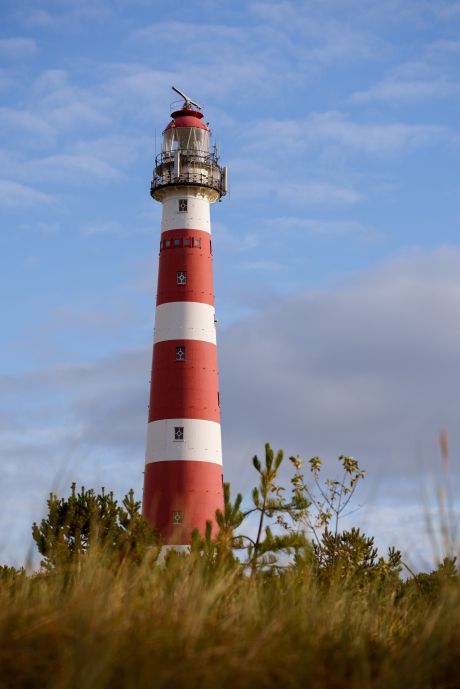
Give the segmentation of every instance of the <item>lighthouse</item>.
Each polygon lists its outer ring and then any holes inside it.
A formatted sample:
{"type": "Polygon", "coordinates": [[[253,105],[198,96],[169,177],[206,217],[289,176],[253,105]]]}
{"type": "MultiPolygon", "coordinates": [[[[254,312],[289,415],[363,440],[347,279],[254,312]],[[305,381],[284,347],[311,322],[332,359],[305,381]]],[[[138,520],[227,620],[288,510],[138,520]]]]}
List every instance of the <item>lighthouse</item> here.
{"type": "Polygon", "coordinates": [[[202,107],[176,88],[172,87],[181,97],[180,103],[172,108],[171,119],[163,133],[161,152],[156,156],[150,195],[162,205],[161,235],[159,245],[159,263],[149,407],[143,501],[143,514],[160,535],[164,545],[185,546],[190,543],[192,530],[197,527],[202,534],[209,520],[215,528],[215,511],[223,508],[223,485],[220,410],[213,280],[210,205],[223,197],[227,191],[227,169],[220,166],[216,145],[211,149],[211,132],[203,117],[202,107]]]}

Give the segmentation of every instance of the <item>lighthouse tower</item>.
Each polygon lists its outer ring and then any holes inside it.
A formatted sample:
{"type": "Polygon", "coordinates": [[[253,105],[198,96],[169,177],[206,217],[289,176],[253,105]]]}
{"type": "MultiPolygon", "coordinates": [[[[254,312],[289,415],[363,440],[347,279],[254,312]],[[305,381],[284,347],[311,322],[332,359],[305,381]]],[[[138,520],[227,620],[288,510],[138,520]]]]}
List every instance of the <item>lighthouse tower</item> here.
{"type": "Polygon", "coordinates": [[[152,198],[162,203],[162,217],[156,309],[143,500],[143,513],[151,525],[157,529],[165,545],[189,545],[193,528],[203,533],[207,522],[215,523],[215,511],[223,508],[223,488],[220,411],[213,284],[210,204],[220,199],[227,191],[227,169],[220,166],[216,146],[211,150],[209,129],[203,118],[202,108],[179,90],[172,87],[184,99],[172,113],[172,120],[163,132],[162,151],[156,156],[151,191],[152,198]]]}

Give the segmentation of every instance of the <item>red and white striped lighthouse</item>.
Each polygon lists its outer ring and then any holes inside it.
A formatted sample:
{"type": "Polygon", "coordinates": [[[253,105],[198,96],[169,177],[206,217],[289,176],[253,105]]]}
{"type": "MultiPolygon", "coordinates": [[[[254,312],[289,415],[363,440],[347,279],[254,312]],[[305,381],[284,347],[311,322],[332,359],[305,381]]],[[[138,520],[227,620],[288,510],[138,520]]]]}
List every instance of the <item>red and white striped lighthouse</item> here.
{"type": "Polygon", "coordinates": [[[202,108],[173,86],[183,99],[163,133],[162,150],[156,157],[151,192],[153,198],[163,204],[158,279],[143,499],[143,513],[160,534],[165,545],[188,545],[194,527],[204,532],[207,520],[215,524],[215,510],[223,508],[223,484],[220,415],[210,220],[210,204],[220,199],[227,191],[227,172],[219,164],[216,146],[211,150],[209,129],[203,120],[202,108]]]}

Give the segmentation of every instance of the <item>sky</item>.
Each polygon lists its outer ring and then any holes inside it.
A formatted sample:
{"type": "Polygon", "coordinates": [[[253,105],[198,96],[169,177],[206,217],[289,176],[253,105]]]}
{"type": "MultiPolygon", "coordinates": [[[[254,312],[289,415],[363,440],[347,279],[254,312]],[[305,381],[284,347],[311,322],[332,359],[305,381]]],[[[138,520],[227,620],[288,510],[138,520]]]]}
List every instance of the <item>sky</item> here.
{"type": "Polygon", "coordinates": [[[193,0],[183,3],[126,0],[3,0],[0,11],[0,291],[2,322],[0,345],[0,561],[20,564],[31,550],[31,523],[41,518],[50,489],[66,495],[72,481],[125,494],[131,487],[141,497],[161,209],[149,196],[153,159],[169,117],[173,83],[205,106],[205,114],[229,172],[230,194],[212,208],[212,219],[225,479],[247,496],[255,480],[250,457],[263,453],[264,442],[306,459],[319,455],[332,476],[340,453],[356,456],[367,473],[348,521],[363,528],[382,547],[395,544],[412,566],[429,568],[438,554],[426,526],[431,517],[438,546],[440,489],[459,506],[460,384],[460,283],[459,208],[460,2],[413,0],[344,0],[250,1],[193,0]],[[449,438],[449,459],[442,472],[438,440],[442,428],[449,438]]]}

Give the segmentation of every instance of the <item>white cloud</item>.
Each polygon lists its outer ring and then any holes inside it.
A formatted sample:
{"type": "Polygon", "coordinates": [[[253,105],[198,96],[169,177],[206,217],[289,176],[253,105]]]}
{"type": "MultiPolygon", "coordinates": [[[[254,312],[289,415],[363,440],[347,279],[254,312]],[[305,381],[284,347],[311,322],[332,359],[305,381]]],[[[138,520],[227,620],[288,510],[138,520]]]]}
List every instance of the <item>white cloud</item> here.
{"type": "MultiPolygon", "coordinates": [[[[437,51],[445,52],[450,53],[460,53],[460,41],[442,39],[434,42],[430,45],[430,49],[437,51]]],[[[460,2],[459,7],[460,9],[460,2]]]]}
{"type": "MultiPolygon", "coordinates": [[[[309,3],[304,5],[293,2],[253,2],[250,6],[250,11],[263,22],[268,22],[284,33],[301,39],[297,55],[302,61],[303,66],[322,66],[345,61],[355,61],[363,58],[379,59],[388,51],[387,44],[380,35],[372,30],[372,23],[364,21],[358,22],[348,22],[350,4],[347,5],[346,21],[340,15],[345,6],[340,3],[309,3]]],[[[360,1],[358,10],[361,16],[366,15],[366,9],[360,1]]]]}
{"type": "Polygon", "coordinates": [[[450,81],[444,78],[429,80],[411,80],[393,79],[389,78],[379,83],[367,90],[354,93],[350,98],[350,101],[356,103],[365,103],[373,101],[410,102],[426,99],[457,96],[460,92],[460,82],[450,81]]]}
{"type": "Polygon", "coordinates": [[[206,43],[218,41],[225,47],[229,42],[234,45],[236,43],[244,43],[246,37],[246,33],[245,29],[239,26],[232,26],[224,24],[218,24],[206,22],[200,23],[177,21],[159,21],[136,30],[132,34],[132,40],[136,42],[140,40],[152,44],[156,47],[162,43],[173,41],[182,43],[185,51],[195,50],[195,43],[201,43],[205,47],[206,43]]]}
{"type": "Polygon", "coordinates": [[[384,78],[366,89],[355,92],[350,96],[349,101],[358,104],[363,104],[373,102],[382,102],[398,104],[409,104],[422,100],[433,100],[441,98],[455,97],[460,94],[460,82],[457,77],[457,70],[453,69],[452,58],[445,54],[458,52],[459,42],[439,40],[427,45],[424,49],[420,58],[404,62],[392,68],[389,74],[384,78]]]}
{"type": "Polygon", "coordinates": [[[42,116],[32,112],[24,110],[19,110],[11,108],[3,107],[0,110],[0,126],[4,131],[9,132],[13,131],[25,132],[36,140],[37,135],[47,143],[52,143],[55,138],[55,129],[42,116]]]}
{"type": "Polygon", "coordinates": [[[453,373],[459,366],[460,330],[453,316],[460,308],[460,251],[455,248],[445,248],[431,254],[422,252],[384,264],[379,269],[355,276],[354,280],[330,291],[318,291],[280,300],[271,307],[228,329],[219,337],[222,380],[222,406],[224,417],[224,436],[228,441],[227,454],[238,457],[251,454],[255,446],[267,438],[291,452],[332,456],[345,452],[358,456],[374,475],[385,474],[387,478],[415,470],[416,444],[436,436],[439,428],[445,425],[453,432],[453,446],[460,446],[459,421],[460,398],[453,373]]]}
{"type": "Polygon", "coordinates": [[[27,3],[25,8],[19,7],[16,13],[26,27],[34,28],[61,31],[71,28],[73,30],[86,22],[96,22],[98,23],[106,21],[113,15],[115,8],[112,2],[104,0],[66,0],[66,2],[56,3],[43,3],[49,7],[43,7],[38,8],[31,6],[27,3]]]}
{"type": "Polygon", "coordinates": [[[282,227],[284,232],[303,232],[313,237],[317,237],[327,239],[351,238],[360,241],[374,241],[382,238],[382,234],[373,227],[366,225],[359,221],[351,219],[335,219],[287,217],[277,217],[270,220],[270,225],[277,228],[282,227]]]}
{"type": "Polygon", "coordinates": [[[334,204],[338,203],[351,204],[355,204],[362,200],[362,195],[354,189],[325,182],[301,183],[297,183],[281,182],[278,186],[276,192],[280,199],[297,204],[334,204]]]}
{"type": "Polygon", "coordinates": [[[0,204],[9,207],[14,208],[40,204],[50,204],[54,202],[53,197],[49,195],[25,185],[6,179],[0,179],[0,204]]]}
{"type": "MultiPolygon", "coordinates": [[[[229,162],[230,176],[230,192],[238,199],[265,197],[285,201],[298,205],[335,204],[355,204],[363,200],[363,194],[352,187],[326,179],[318,178],[317,174],[311,175],[308,181],[300,181],[306,176],[304,172],[297,175],[298,181],[291,181],[293,175],[283,172],[283,161],[276,170],[273,165],[272,148],[267,146],[266,151],[271,159],[269,164],[264,164],[259,156],[261,163],[255,163],[252,158],[244,159],[236,159],[229,162]]],[[[285,138],[284,144],[286,148],[290,145],[285,138]]],[[[254,142],[254,146],[258,145],[254,142]]]]}
{"type": "Polygon", "coordinates": [[[349,120],[345,114],[335,111],[320,113],[314,113],[304,120],[265,120],[249,128],[245,134],[250,148],[273,151],[273,142],[279,142],[283,151],[300,153],[309,148],[330,143],[371,154],[387,154],[397,152],[404,148],[431,145],[450,135],[447,129],[436,125],[396,123],[363,123],[349,120]]]}
{"type": "MultiPolygon", "coordinates": [[[[343,451],[358,457],[368,473],[367,483],[373,493],[381,480],[386,492],[400,489],[406,480],[408,501],[418,498],[410,493],[424,457],[431,464],[437,463],[436,446],[438,430],[446,425],[451,435],[451,452],[454,457],[460,446],[460,394],[455,373],[460,365],[460,325],[455,317],[460,307],[460,249],[447,246],[434,252],[416,251],[354,276],[333,289],[319,290],[270,301],[259,312],[220,331],[219,341],[225,472],[236,488],[246,490],[253,479],[248,460],[267,440],[291,453],[332,459],[343,451]]],[[[44,495],[59,474],[62,489],[73,479],[126,491],[132,484],[139,491],[141,485],[151,343],[146,348],[121,353],[97,362],[64,366],[1,378],[0,422],[0,445],[6,452],[3,466],[8,466],[8,481],[0,490],[8,494],[44,495]],[[40,457],[40,472],[32,470],[40,457]]],[[[458,478],[458,467],[453,463],[453,482],[458,478]]],[[[258,266],[266,271],[274,266],[258,266]]]]}
{"type": "Polygon", "coordinates": [[[109,134],[105,136],[74,142],[72,149],[76,154],[94,155],[119,168],[122,168],[135,162],[139,157],[140,153],[153,150],[152,141],[151,136],[127,136],[123,134],[109,134]]]}
{"type": "Polygon", "coordinates": [[[24,24],[29,27],[34,28],[54,28],[58,23],[55,16],[46,10],[42,9],[28,8],[24,14],[24,24]]]}
{"type": "Polygon", "coordinates": [[[42,179],[49,179],[61,181],[65,181],[78,179],[83,182],[92,178],[109,181],[119,179],[121,175],[121,172],[108,163],[95,156],[69,153],[66,154],[62,153],[31,161],[28,165],[29,171],[34,171],[42,179]]]}
{"type": "Polygon", "coordinates": [[[37,51],[37,45],[35,40],[31,38],[19,37],[11,37],[7,38],[0,38],[0,54],[7,58],[14,59],[26,58],[34,55],[37,51]]]}
{"type": "Polygon", "coordinates": [[[84,89],[71,84],[67,72],[60,70],[48,70],[41,73],[27,91],[26,105],[20,108],[8,107],[0,107],[0,128],[6,134],[4,138],[11,150],[26,150],[29,157],[31,150],[46,147],[54,149],[59,145],[61,149],[71,148],[75,137],[69,137],[69,128],[83,131],[88,138],[92,129],[107,128],[111,123],[113,112],[113,100],[108,94],[104,94],[99,86],[94,89],[84,89]],[[61,144],[60,137],[64,137],[61,144]]]}
{"type": "Polygon", "coordinates": [[[439,13],[440,18],[450,22],[460,16],[460,2],[447,2],[444,6],[440,8],[439,13]]]}
{"type": "Polygon", "coordinates": [[[143,64],[133,63],[109,65],[103,74],[105,81],[103,89],[106,94],[115,100],[120,111],[134,113],[136,119],[140,117],[144,122],[147,118],[150,123],[160,117],[165,118],[165,103],[170,102],[171,85],[175,80],[176,73],[172,71],[153,69],[143,64]]]}
{"type": "Polygon", "coordinates": [[[112,99],[102,92],[99,86],[94,89],[82,88],[71,83],[69,75],[65,70],[46,70],[39,75],[32,86],[32,91],[35,101],[34,105],[41,117],[58,130],[64,130],[70,127],[85,125],[94,127],[106,125],[111,122],[110,111],[113,105],[112,99]]]}
{"type": "Polygon", "coordinates": [[[256,233],[252,232],[240,233],[236,239],[234,231],[230,231],[226,226],[219,222],[213,221],[213,244],[225,252],[240,253],[246,253],[260,246],[260,238],[256,233]]]}
{"type": "Polygon", "coordinates": [[[123,225],[120,222],[109,219],[100,219],[98,220],[93,220],[84,224],[81,228],[81,233],[86,236],[90,237],[96,235],[111,235],[126,238],[141,234],[147,234],[151,235],[152,231],[152,226],[142,226],[135,224],[130,224],[129,226],[123,225]]]}

